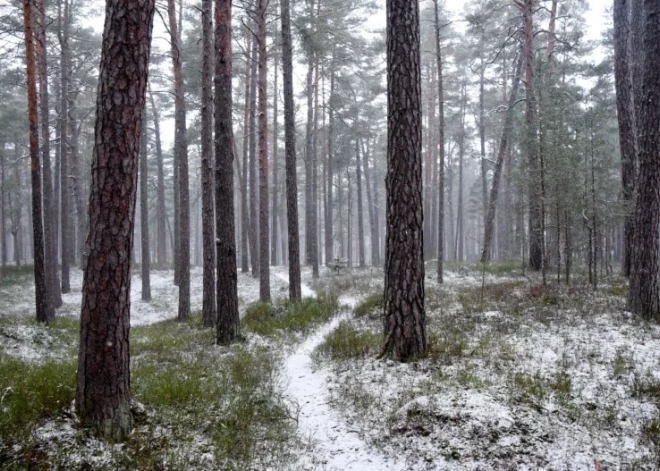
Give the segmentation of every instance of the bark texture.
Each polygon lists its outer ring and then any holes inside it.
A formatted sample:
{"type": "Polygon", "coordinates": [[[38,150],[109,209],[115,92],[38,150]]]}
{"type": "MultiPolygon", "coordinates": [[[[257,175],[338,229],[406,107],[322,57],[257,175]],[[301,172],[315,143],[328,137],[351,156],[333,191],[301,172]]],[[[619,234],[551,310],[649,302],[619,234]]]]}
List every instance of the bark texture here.
{"type": "Polygon", "coordinates": [[[298,200],[296,158],[295,143],[295,114],[293,88],[292,44],[291,31],[290,8],[289,0],[281,0],[282,60],[285,121],[285,143],[287,210],[288,246],[289,270],[289,295],[291,299],[301,299],[300,252],[298,216],[298,200]]]}
{"type": "Polygon", "coordinates": [[[445,147],[444,110],[443,59],[441,45],[440,25],[438,7],[438,0],[434,0],[434,19],[436,58],[437,71],[438,101],[438,141],[439,153],[438,176],[439,185],[438,192],[438,225],[437,229],[438,233],[437,260],[437,279],[439,283],[443,283],[444,261],[444,205],[445,197],[444,193],[445,181],[445,147]]]}
{"type": "Polygon", "coordinates": [[[639,169],[635,213],[628,305],[629,310],[645,319],[660,320],[660,303],[658,270],[660,226],[660,70],[657,66],[660,62],[660,0],[644,0],[642,94],[641,107],[637,128],[639,169]]]}
{"type": "Polygon", "coordinates": [[[178,185],[175,190],[179,197],[179,227],[175,228],[179,235],[178,268],[178,274],[177,278],[179,290],[178,320],[187,320],[190,316],[190,235],[188,153],[187,148],[186,115],[182,62],[180,49],[181,41],[176,19],[176,13],[174,0],[168,0],[168,13],[172,60],[173,62],[175,97],[175,165],[178,170],[178,185]]]}
{"type": "Polygon", "coordinates": [[[629,53],[630,31],[629,11],[631,2],[627,0],[614,0],[613,12],[614,32],[614,60],[618,126],[622,169],[621,173],[622,179],[623,198],[628,210],[624,224],[623,246],[622,251],[623,258],[622,269],[624,276],[630,276],[630,264],[632,245],[634,214],[631,209],[634,203],[636,156],[635,117],[631,68],[629,53]]]}
{"type": "Polygon", "coordinates": [[[216,338],[218,344],[226,345],[235,340],[239,333],[239,318],[238,307],[236,250],[234,212],[234,181],[233,164],[234,160],[232,118],[232,96],[231,79],[232,75],[231,36],[232,31],[231,22],[231,0],[215,0],[215,121],[215,154],[216,158],[215,175],[217,283],[217,310],[218,314],[216,338]]]}
{"type": "Polygon", "coordinates": [[[403,361],[419,358],[425,354],[427,343],[424,298],[422,163],[421,81],[420,62],[419,8],[417,2],[404,0],[387,0],[388,136],[387,165],[387,226],[385,266],[385,281],[384,342],[382,354],[403,361]]]}
{"type": "Polygon", "coordinates": [[[144,124],[142,130],[140,144],[140,164],[139,173],[140,195],[140,218],[141,228],[140,232],[141,238],[141,279],[142,283],[141,298],[144,301],[151,301],[150,280],[150,267],[151,261],[149,233],[149,215],[148,182],[148,156],[146,114],[146,107],[143,113],[144,124]]]}
{"type": "Polygon", "coordinates": [[[152,0],[109,0],[106,5],[106,15],[98,91],[89,216],[90,229],[86,243],[87,258],[84,269],[83,290],[76,395],[76,409],[83,425],[91,427],[106,438],[123,439],[131,431],[129,351],[130,305],[130,272],[137,184],[139,145],[143,119],[153,18],[156,3],[152,0]]]}
{"type": "Polygon", "coordinates": [[[266,16],[267,0],[258,0],[258,44],[259,48],[258,83],[259,95],[258,99],[259,157],[259,255],[260,301],[268,301],[270,297],[270,274],[269,270],[270,264],[269,219],[268,164],[267,93],[267,69],[266,16]]]}
{"type": "Polygon", "coordinates": [[[213,153],[213,15],[212,9],[214,0],[202,0],[202,24],[203,46],[202,69],[201,152],[202,206],[203,284],[202,319],[204,327],[214,327],[217,320],[215,270],[216,266],[214,218],[213,177],[214,160],[213,153]]]}
{"type": "Polygon", "coordinates": [[[35,306],[37,321],[42,322],[47,322],[54,318],[55,312],[50,296],[50,291],[47,285],[46,276],[43,221],[42,216],[42,201],[41,170],[39,158],[39,149],[38,108],[35,63],[35,47],[33,27],[33,0],[23,0],[24,30],[26,57],[26,66],[29,136],[32,200],[33,251],[35,284],[35,306]]]}

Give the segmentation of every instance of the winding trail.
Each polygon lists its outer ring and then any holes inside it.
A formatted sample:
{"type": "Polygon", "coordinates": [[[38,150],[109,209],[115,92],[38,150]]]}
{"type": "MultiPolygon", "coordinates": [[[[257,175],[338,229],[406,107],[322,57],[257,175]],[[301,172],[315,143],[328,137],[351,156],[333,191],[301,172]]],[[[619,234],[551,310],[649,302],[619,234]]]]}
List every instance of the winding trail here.
{"type": "MultiPolygon", "coordinates": [[[[314,350],[339,323],[351,317],[351,311],[346,309],[315,331],[285,359],[283,375],[286,382],[285,395],[292,404],[292,408],[297,408],[299,433],[311,444],[298,463],[306,470],[359,471],[392,471],[406,469],[404,465],[382,455],[361,439],[356,431],[350,429],[335,410],[329,404],[330,398],[327,386],[330,373],[326,368],[314,370],[311,355],[314,350]]],[[[357,301],[351,298],[340,298],[340,306],[348,306],[352,309],[357,301]]]]}

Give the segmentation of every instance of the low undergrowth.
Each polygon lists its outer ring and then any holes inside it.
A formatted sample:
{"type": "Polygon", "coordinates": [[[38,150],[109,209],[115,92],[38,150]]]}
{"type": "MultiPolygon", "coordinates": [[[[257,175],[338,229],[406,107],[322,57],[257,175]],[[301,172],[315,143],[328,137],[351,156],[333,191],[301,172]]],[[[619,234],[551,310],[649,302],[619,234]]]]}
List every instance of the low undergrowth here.
{"type": "Polygon", "coordinates": [[[321,294],[317,297],[293,301],[286,299],[280,299],[267,303],[256,303],[248,307],[242,320],[242,328],[244,332],[252,332],[260,335],[271,336],[276,334],[297,333],[305,332],[317,325],[327,321],[333,316],[337,309],[337,297],[330,294],[321,294]]]}
{"type": "Polygon", "coordinates": [[[135,470],[212,470],[285,469],[291,461],[291,450],[297,446],[295,423],[276,387],[275,370],[279,355],[268,348],[237,344],[229,348],[215,346],[213,330],[199,328],[199,318],[183,323],[168,321],[153,325],[133,328],[131,334],[131,381],[135,430],[123,445],[99,442],[87,430],[78,428],[72,406],[75,390],[75,354],[70,354],[65,360],[34,362],[0,356],[0,469],[135,470]]]}
{"type": "Polygon", "coordinates": [[[334,360],[345,360],[366,357],[370,355],[377,355],[382,345],[382,336],[373,332],[356,329],[347,322],[343,321],[333,330],[317,348],[314,353],[318,356],[327,356],[334,360]]]}

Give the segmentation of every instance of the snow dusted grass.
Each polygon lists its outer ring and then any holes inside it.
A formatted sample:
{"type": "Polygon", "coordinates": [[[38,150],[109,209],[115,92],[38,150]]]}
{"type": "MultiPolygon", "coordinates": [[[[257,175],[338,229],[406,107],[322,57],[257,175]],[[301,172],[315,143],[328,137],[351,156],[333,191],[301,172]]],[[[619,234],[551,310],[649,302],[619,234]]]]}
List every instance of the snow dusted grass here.
{"type": "Polygon", "coordinates": [[[641,322],[624,311],[625,280],[615,277],[606,278],[597,293],[578,279],[573,287],[540,286],[535,279],[517,276],[521,269],[492,268],[486,273],[477,266],[445,274],[445,285],[438,286],[432,270],[427,278],[428,358],[408,365],[376,360],[382,335],[380,289],[376,281],[334,280],[330,283],[371,287],[363,293],[354,318],[339,324],[313,354],[318,366],[332,369],[328,385],[333,405],[343,412],[344,420],[388,455],[404,454],[407,469],[469,470],[484,469],[574,470],[605,469],[657,469],[660,463],[660,326],[641,322]]]}
{"type": "MultiPolygon", "coordinates": [[[[64,306],[58,310],[56,319],[47,326],[36,323],[33,305],[34,288],[31,267],[4,276],[0,285],[0,469],[132,470],[169,469],[195,470],[292,469],[292,451],[301,448],[295,432],[295,418],[290,416],[279,387],[277,369],[281,350],[272,342],[252,338],[228,348],[214,346],[214,331],[201,328],[201,270],[192,270],[192,309],[195,314],[189,322],[176,322],[177,289],[172,285],[172,271],[152,271],[152,302],[141,302],[139,276],[134,273],[131,294],[131,362],[135,431],[124,444],[112,444],[96,440],[86,431],[77,427],[73,405],[82,277],[79,270],[72,271],[72,293],[64,295],[64,306]]],[[[239,274],[239,293],[242,310],[258,298],[258,282],[248,275],[239,274]]],[[[274,276],[273,291],[276,296],[286,294],[286,283],[274,276]]]]}

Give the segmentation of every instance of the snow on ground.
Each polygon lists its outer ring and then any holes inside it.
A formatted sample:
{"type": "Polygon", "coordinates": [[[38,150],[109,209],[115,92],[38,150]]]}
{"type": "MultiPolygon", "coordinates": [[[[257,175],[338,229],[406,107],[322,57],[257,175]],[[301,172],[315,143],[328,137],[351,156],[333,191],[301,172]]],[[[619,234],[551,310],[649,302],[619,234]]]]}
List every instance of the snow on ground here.
{"type": "MultiPolygon", "coordinates": [[[[352,429],[330,404],[327,386],[330,371],[324,368],[314,369],[311,355],[314,350],[342,321],[351,318],[351,312],[344,310],[314,332],[285,359],[283,369],[284,392],[291,405],[291,413],[297,416],[299,430],[298,434],[308,445],[298,464],[305,470],[360,471],[386,471],[404,469],[402,464],[375,451],[361,439],[357,431],[352,429]]],[[[355,297],[343,296],[338,300],[339,306],[353,308],[358,303],[355,297]]]]}

